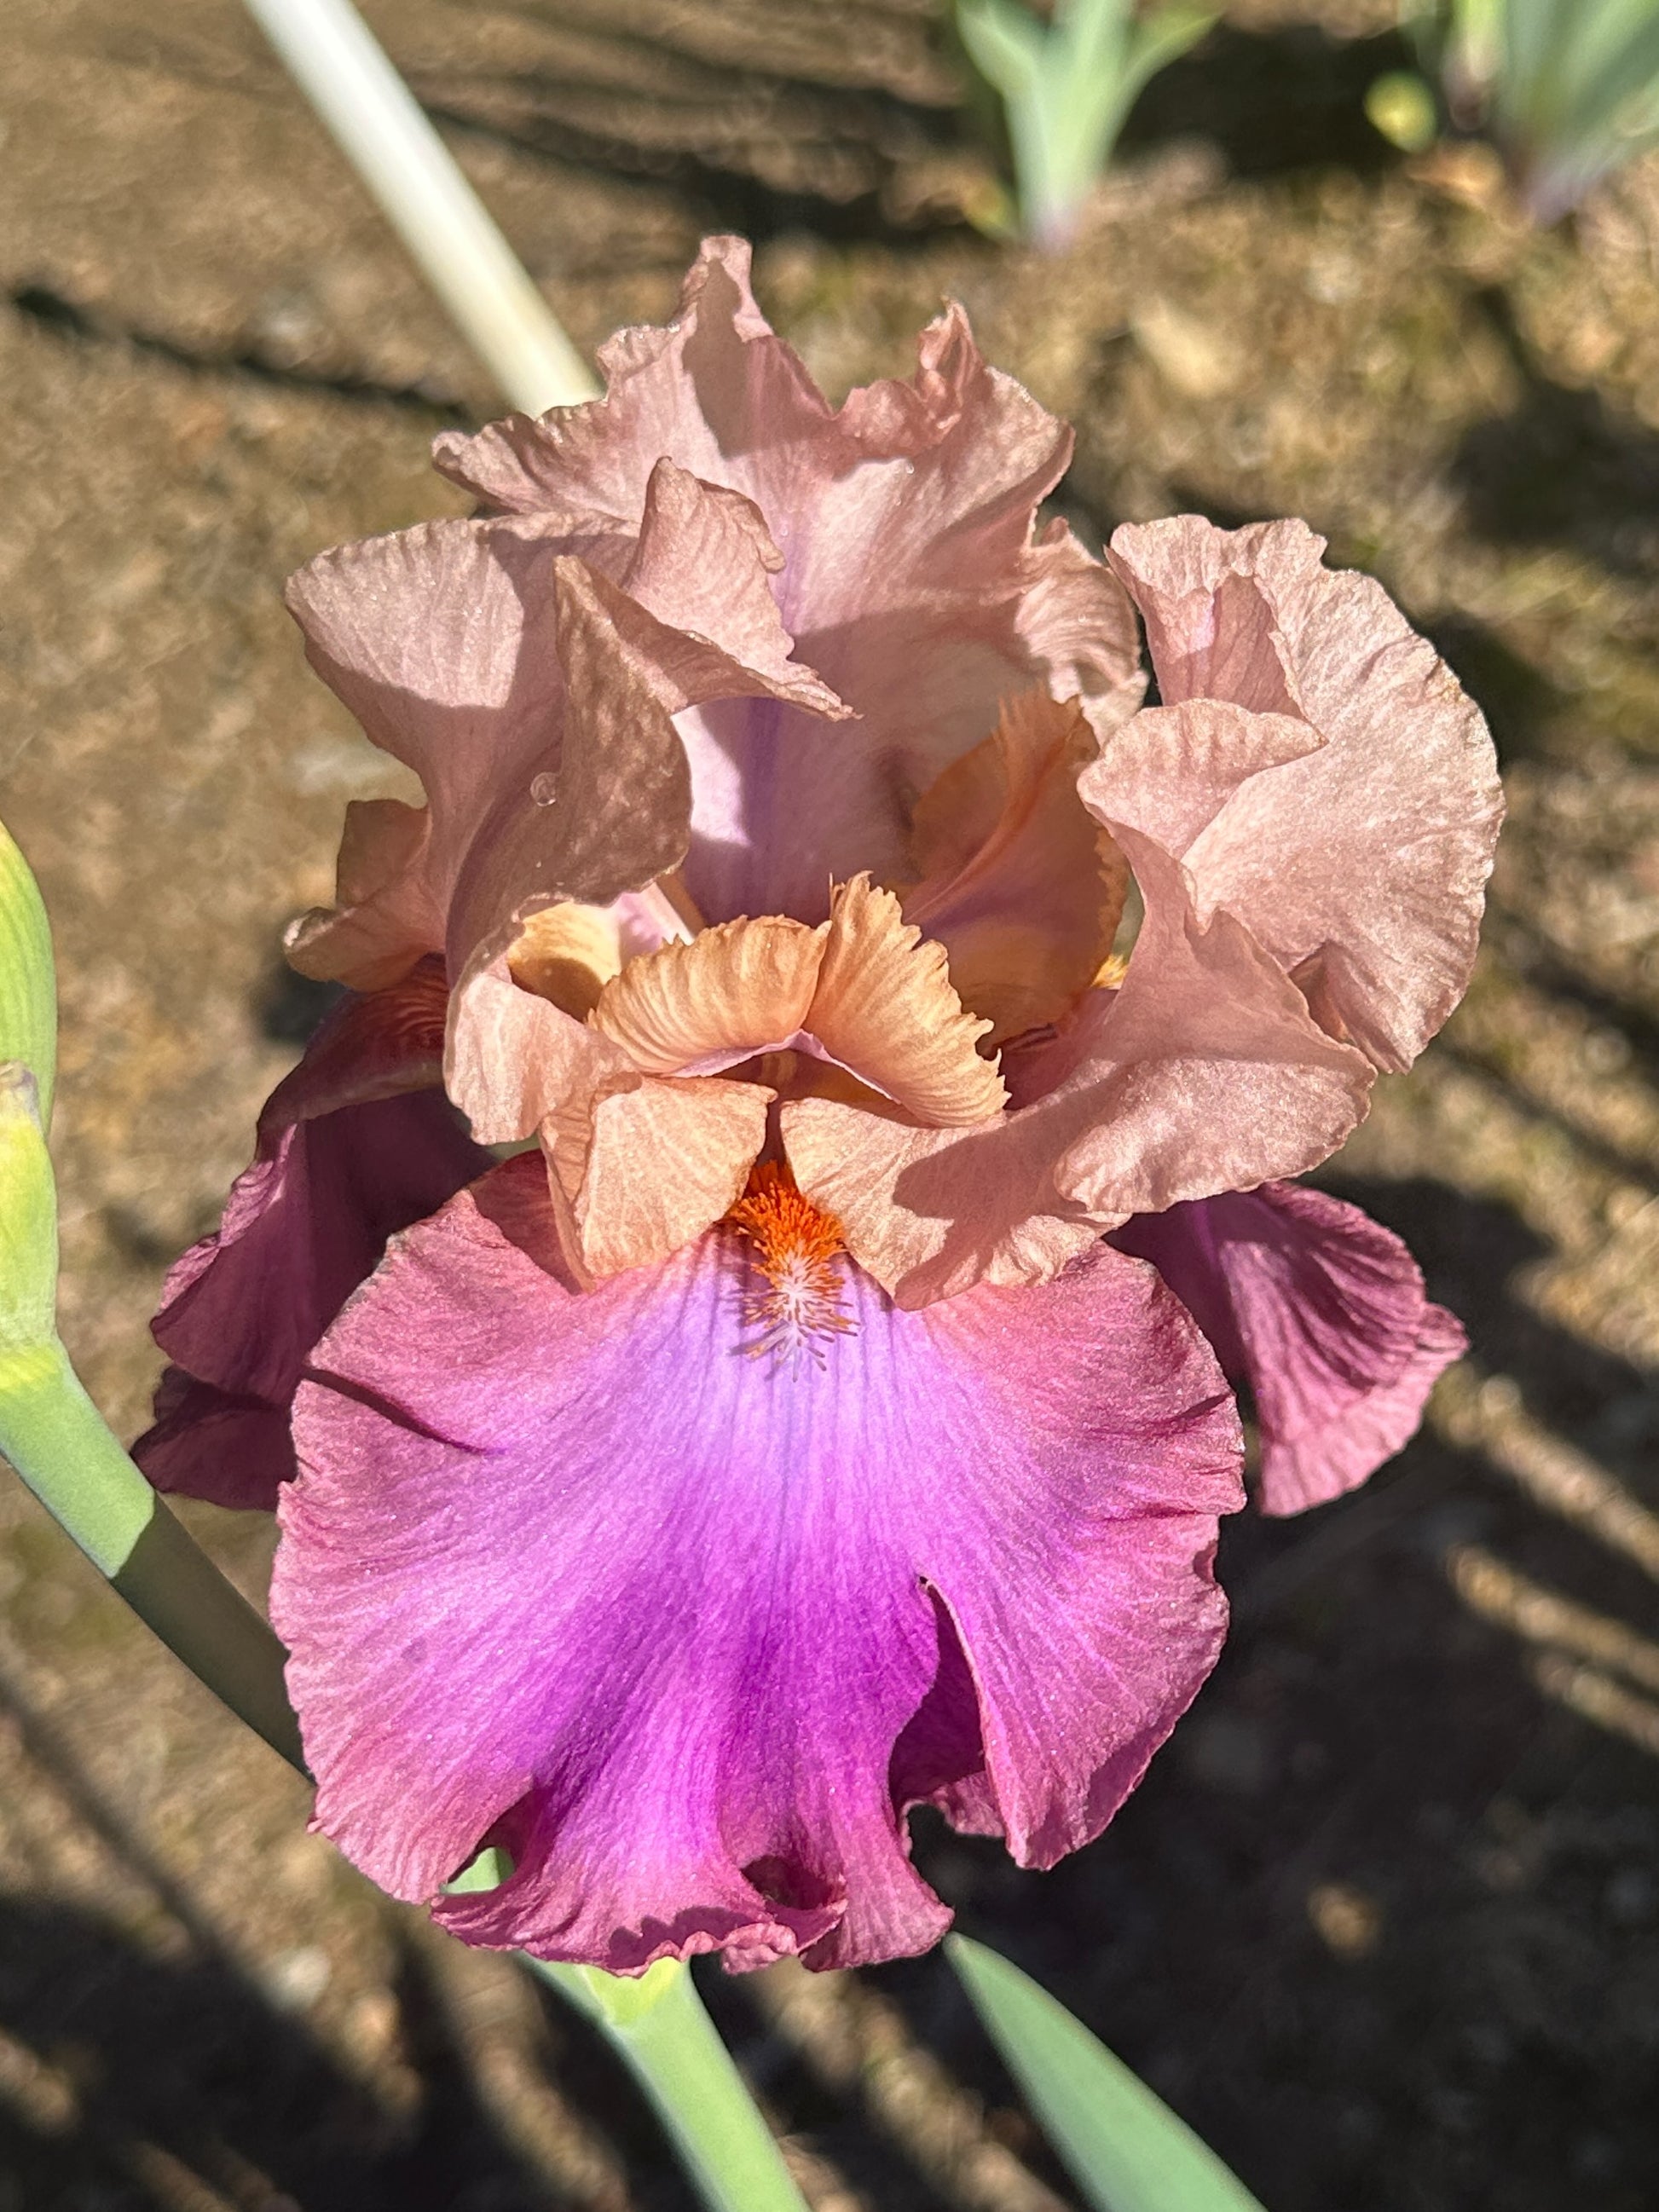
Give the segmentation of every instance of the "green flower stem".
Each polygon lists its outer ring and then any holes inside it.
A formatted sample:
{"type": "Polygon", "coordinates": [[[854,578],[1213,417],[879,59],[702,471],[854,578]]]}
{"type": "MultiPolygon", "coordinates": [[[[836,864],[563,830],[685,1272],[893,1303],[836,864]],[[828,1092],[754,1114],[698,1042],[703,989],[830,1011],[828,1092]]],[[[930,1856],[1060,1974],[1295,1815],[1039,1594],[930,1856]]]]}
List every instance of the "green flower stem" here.
{"type": "Polygon", "coordinates": [[[58,1340],[53,1339],[0,1357],[0,1449],[24,1481],[135,1612],[222,1700],[295,1767],[304,1771],[298,1729],[283,1686],[284,1650],[273,1632],[216,1567],[147,1482],[92,1404],[58,1340]]]}
{"type": "Polygon", "coordinates": [[[788,2172],[773,2136],[706,2011],[685,1963],[663,1960],[634,1981],[586,1968],[526,1960],[525,1963],[599,2027],[647,2095],[710,2212],[805,2212],[805,2200],[788,2172]]]}

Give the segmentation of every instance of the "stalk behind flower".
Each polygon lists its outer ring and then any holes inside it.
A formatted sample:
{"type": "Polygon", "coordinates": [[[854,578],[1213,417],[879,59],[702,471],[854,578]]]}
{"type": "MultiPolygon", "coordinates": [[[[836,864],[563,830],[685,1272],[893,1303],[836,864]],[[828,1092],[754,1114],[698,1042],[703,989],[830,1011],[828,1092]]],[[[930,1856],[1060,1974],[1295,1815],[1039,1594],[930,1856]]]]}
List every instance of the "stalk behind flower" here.
{"type": "Polygon", "coordinates": [[[532,414],[598,396],[592,376],[427,118],[349,0],[247,0],[251,10],[379,204],[458,325],[512,404],[532,414]]]}

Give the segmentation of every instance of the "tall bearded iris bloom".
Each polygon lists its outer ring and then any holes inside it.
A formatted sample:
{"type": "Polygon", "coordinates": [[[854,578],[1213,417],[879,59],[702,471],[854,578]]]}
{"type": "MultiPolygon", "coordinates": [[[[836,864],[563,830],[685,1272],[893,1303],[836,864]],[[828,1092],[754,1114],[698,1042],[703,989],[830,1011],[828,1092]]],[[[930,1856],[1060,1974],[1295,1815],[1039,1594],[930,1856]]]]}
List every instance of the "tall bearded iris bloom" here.
{"type": "Polygon", "coordinates": [[[439,441],[438,463],[485,511],[324,555],[291,587],[313,662],[376,741],[419,772],[428,802],[351,810],[334,907],[297,925],[291,957],[350,993],[270,1103],[222,1229],[175,1269],[156,1333],[173,1361],[142,1456],[159,1485],[281,1513],[274,1600],[325,1832],[393,1894],[431,1899],[486,1841],[506,1848],[511,1878],[435,1907],[465,1937],[630,1972],[671,1952],[845,1965],[925,1948],[948,1917],[909,1864],[905,1815],[922,1802],[1041,1867],[1099,1832],[1212,1665],[1224,1614],[1211,1572],[1218,1516],[1241,1503],[1242,1435],[1228,1381],[1252,1386],[1263,1432],[1263,1503],[1289,1511],[1354,1483],[1402,1441],[1459,1338],[1394,1237],[1297,1184],[1361,1118],[1376,1070],[1407,1066],[1464,988],[1499,807],[1490,741],[1452,678],[1373,583],[1322,567],[1321,542],[1294,523],[1224,532],[1194,517],[1119,532],[1105,565],[1035,511],[1066,464],[1068,434],[978,355],[957,308],[924,332],[917,374],[828,405],[753,304],[741,245],[715,240],[693,269],[676,322],[612,342],[605,402],[439,441]],[[1142,707],[1141,624],[1161,702],[1142,707]]]}

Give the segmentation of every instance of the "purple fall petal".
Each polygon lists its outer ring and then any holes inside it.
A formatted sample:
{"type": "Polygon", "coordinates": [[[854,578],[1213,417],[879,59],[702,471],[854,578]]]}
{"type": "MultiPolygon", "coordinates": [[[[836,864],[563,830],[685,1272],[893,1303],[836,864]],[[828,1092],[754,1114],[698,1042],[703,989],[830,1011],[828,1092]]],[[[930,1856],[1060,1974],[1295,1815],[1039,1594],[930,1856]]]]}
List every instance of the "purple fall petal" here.
{"type": "Polygon", "coordinates": [[[1173,1206],[1161,1214],[1137,1216],[1114,1236],[1120,1247],[1152,1261],[1204,1329],[1231,1380],[1249,1385],[1256,1402],[1261,1445],[1260,1505],[1269,1515],[1296,1513],[1356,1487],[1405,1443],[1418,1425],[1426,1397],[1439,1373],[1467,1348],[1463,1331],[1453,1316],[1427,1299],[1419,1270],[1401,1241],[1356,1208],[1321,1192],[1289,1183],[1267,1183],[1256,1189],[1173,1206]]]}
{"type": "Polygon", "coordinates": [[[318,1825],[392,1894],[426,1899],[492,1834],[508,1846],[516,1872],[499,1891],[443,1899],[437,1916],[468,1940],[637,1972],[659,1955],[724,1946],[741,1966],[794,1950],[829,1966],[912,1953],[935,1941],[949,1916],[910,1868],[902,1811],[925,1796],[975,1828],[1000,1825],[1022,1863],[1042,1865],[1099,1832],[1213,1663],[1224,1614],[1210,1570],[1218,1515],[1239,1503],[1237,1418],[1206,1346],[1152,1273],[1103,1247],[1041,1289],[981,1287],[925,1312],[902,1312],[845,1261],[842,1304],[857,1333],[825,1337],[822,1359],[743,1356],[760,1332],[744,1311],[757,1281],[737,1235],[717,1228],[659,1267],[629,1270],[579,1297],[554,1278],[543,1168],[529,1157],[507,1164],[402,1237],[316,1352],[295,1407],[301,1480],[284,1492],[273,1608],[319,1788],[318,1825]]]}
{"type": "Polygon", "coordinates": [[[490,1164],[490,1156],[470,1141],[436,1084],[443,1029],[442,979],[423,970],[398,988],[346,1001],[326,1022],[261,1115],[255,1161],[234,1184],[219,1230],[187,1251],[169,1273],[153,1333],[172,1362],[157,1392],[155,1424],[132,1448],[139,1465],[159,1490],[191,1494],[222,1505],[270,1510],[293,1464],[288,1410],[306,1357],[324,1329],[380,1260],[389,1235],[434,1210],[490,1164]]]}

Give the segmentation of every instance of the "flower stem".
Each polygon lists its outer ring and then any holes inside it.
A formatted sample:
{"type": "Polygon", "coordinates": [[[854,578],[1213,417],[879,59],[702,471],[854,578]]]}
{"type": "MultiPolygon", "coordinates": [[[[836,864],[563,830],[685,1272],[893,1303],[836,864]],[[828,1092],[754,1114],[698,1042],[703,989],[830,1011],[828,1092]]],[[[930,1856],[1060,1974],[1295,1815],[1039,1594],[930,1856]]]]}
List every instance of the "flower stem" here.
{"type": "Polygon", "coordinates": [[[595,380],[416,100],[349,0],[246,0],[252,12],[397,231],[464,335],[514,406],[533,414],[598,397],[595,380]]]}
{"type": "Polygon", "coordinates": [[[283,1686],[284,1650],[273,1632],[169,1510],[126,1454],[86,1394],[59,1340],[53,1340],[0,1356],[0,1450],[50,1512],[138,1615],[223,1702],[289,1761],[304,1771],[298,1729],[283,1686]]]}
{"type": "Polygon", "coordinates": [[[711,2212],[805,2212],[805,2201],[784,2163],[777,2144],[703,2006],[684,1962],[662,1960],[636,1980],[625,1980],[593,1969],[526,1960],[527,1965],[601,2029],[647,2097],[711,2212]]]}

